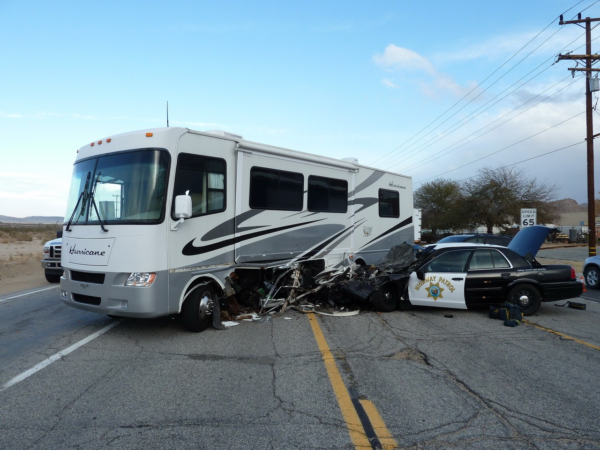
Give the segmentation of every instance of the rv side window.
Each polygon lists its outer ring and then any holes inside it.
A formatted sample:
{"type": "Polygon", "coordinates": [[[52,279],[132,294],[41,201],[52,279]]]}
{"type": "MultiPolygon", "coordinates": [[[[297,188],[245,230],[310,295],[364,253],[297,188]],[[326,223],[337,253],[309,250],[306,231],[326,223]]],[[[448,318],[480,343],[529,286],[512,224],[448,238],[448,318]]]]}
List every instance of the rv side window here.
{"type": "Polygon", "coordinates": [[[343,180],[314,176],[310,175],[308,179],[308,211],[315,212],[324,212],[347,213],[348,185],[347,181],[343,180]]]}
{"type": "Polygon", "coordinates": [[[302,174],[278,170],[269,169],[257,167],[252,167],[250,174],[250,189],[249,202],[250,208],[257,209],[283,210],[300,211],[303,209],[303,184],[304,179],[302,174]]]}
{"type": "Polygon", "coordinates": [[[192,200],[192,217],[224,211],[226,208],[226,177],[226,162],[222,159],[196,155],[181,153],[178,157],[174,189],[174,198],[178,195],[184,195],[188,190],[192,200]]]}
{"type": "Polygon", "coordinates": [[[379,216],[382,217],[399,218],[400,205],[399,204],[399,192],[381,189],[379,191],[379,216]]]}

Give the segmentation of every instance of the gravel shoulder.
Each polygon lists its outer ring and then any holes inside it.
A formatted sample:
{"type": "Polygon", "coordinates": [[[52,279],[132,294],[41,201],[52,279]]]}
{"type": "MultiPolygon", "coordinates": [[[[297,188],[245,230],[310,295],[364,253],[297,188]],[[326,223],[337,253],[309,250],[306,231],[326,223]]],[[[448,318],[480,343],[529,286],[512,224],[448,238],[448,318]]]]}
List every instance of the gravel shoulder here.
{"type": "Polygon", "coordinates": [[[20,291],[40,287],[51,286],[46,280],[40,262],[42,258],[42,250],[44,241],[35,239],[30,241],[7,243],[0,243],[0,297],[20,291]]]}

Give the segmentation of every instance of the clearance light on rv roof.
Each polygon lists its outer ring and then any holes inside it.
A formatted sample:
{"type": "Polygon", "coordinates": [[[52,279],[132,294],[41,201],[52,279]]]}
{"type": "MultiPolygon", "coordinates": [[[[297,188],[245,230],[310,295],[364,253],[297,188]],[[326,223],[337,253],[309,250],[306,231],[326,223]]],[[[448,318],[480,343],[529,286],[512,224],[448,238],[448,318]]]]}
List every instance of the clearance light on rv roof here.
{"type": "Polygon", "coordinates": [[[99,142],[98,140],[98,145],[101,145],[102,144],[102,140],[100,140],[99,142]]]}
{"type": "Polygon", "coordinates": [[[131,273],[126,281],[125,286],[146,287],[151,286],[156,278],[156,273],[131,273]]]}
{"type": "Polygon", "coordinates": [[[93,147],[94,145],[93,141],[90,145],[93,147]]]}
{"type": "Polygon", "coordinates": [[[153,137],[153,133],[146,133],[146,137],[153,137]]]}
{"type": "Polygon", "coordinates": [[[109,138],[105,140],[107,141],[105,142],[110,143],[111,142],[111,138],[109,138]]]}

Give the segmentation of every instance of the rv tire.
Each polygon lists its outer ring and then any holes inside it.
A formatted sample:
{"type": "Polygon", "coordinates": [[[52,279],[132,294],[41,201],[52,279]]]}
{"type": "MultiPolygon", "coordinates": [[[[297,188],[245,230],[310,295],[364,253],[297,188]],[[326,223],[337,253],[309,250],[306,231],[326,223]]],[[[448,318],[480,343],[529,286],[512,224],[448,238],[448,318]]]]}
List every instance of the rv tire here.
{"type": "Polygon", "coordinates": [[[208,297],[211,302],[209,306],[210,312],[212,309],[212,302],[218,301],[215,295],[214,290],[210,284],[206,284],[196,290],[187,298],[182,307],[181,318],[182,316],[182,321],[187,330],[194,332],[200,332],[206,330],[212,321],[212,315],[201,302],[204,297],[208,297]]]}

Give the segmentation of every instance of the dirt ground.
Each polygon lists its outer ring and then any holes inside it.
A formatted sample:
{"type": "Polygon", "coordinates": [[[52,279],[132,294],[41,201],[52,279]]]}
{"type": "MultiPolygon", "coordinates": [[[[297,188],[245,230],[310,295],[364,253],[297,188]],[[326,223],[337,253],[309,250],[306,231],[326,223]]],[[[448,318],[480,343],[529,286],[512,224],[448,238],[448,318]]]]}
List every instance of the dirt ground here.
{"type": "Polygon", "coordinates": [[[53,285],[46,281],[43,270],[41,266],[42,252],[45,241],[40,239],[29,241],[6,243],[0,243],[0,297],[19,291],[41,287],[48,287],[53,285]]]}

